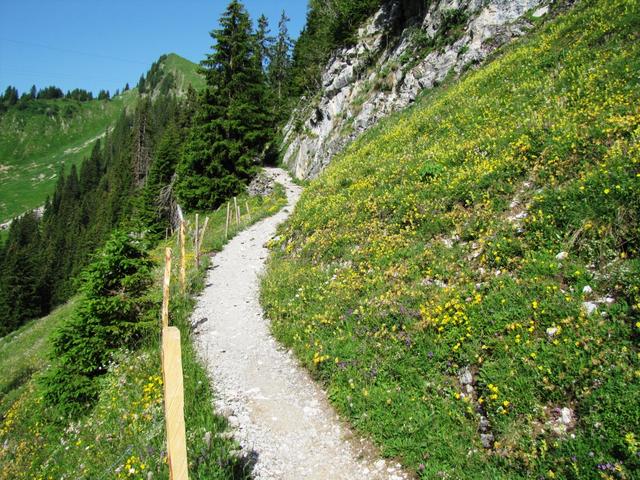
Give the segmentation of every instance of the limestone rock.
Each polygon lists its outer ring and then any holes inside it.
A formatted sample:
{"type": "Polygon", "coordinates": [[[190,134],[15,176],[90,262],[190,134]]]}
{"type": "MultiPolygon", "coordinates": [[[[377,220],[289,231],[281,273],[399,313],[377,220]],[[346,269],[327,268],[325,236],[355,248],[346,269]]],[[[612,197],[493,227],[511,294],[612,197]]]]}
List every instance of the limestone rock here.
{"type": "Polygon", "coordinates": [[[493,434],[491,433],[482,433],[480,436],[481,442],[484,448],[488,449],[492,448],[495,439],[493,434]]]}
{"type": "Polygon", "coordinates": [[[298,178],[315,178],[327,165],[333,156],[341,151],[353,140],[383,117],[410,105],[421,91],[431,88],[443,81],[450,73],[457,75],[470,66],[482,62],[491,52],[526,32],[529,26],[523,15],[535,7],[538,15],[547,14],[542,0],[437,0],[430,3],[422,19],[407,18],[399,0],[389,0],[359,28],[355,45],[337,50],[330,58],[321,76],[322,88],[319,100],[303,102],[293,113],[283,132],[285,149],[283,153],[283,161],[298,178]],[[451,38],[449,43],[438,49],[424,52],[420,58],[415,57],[424,50],[414,48],[416,24],[431,38],[443,34],[439,31],[447,10],[464,9],[468,15],[467,22],[459,38],[451,38]]]}
{"type": "Polygon", "coordinates": [[[474,381],[472,372],[471,371],[469,367],[467,366],[460,370],[458,374],[458,378],[461,385],[472,385],[474,381]]]}

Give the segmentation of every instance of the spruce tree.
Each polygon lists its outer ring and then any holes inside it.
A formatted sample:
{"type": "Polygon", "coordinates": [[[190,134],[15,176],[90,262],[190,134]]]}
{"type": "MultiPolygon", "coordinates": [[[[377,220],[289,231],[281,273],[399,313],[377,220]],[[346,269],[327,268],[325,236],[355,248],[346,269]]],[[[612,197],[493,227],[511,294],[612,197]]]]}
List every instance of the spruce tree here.
{"type": "Polygon", "coordinates": [[[271,50],[272,52],[274,38],[268,35],[270,32],[267,18],[263,13],[258,20],[258,27],[255,34],[258,47],[259,63],[263,69],[266,69],[271,59],[271,50]]]}
{"type": "Polygon", "coordinates": [[[287,24],[290,20],[283,9],[278,25],[278,35],[276,41],[271,50],[271,59],[267,71],[269,83],[274,93],[276,99],[275,103],[276,115],[278,120],[282,120],[286,113],[286,101],[288,97],[291,71],[291,55],[292,41],[289,35],[287,24]]]}
{"type": "Polygon", "coordinates": [[[180,155],[181,145],[181,137],[175,124],[170,124],[164,131],[157,148],[141,198],[141,203],[139,209],[139,217],[145,227],[153,234],[162,233],[168,224],[169,210],[169,205],[161,204],[160,199],[161,192],[164,187],[170,184],[175,171],[176,164],[180,155]]]}
{"type": "Polygon", "coordinates": [[[240,2],[232,0],[220,20],[221,28],[210,33],[215,42],[213,50],[200,64],[208,86],[202,95],[200,109],[178,168],[177,194],[187,208],[214,208],[231,195],[236,194],[243,188],[243,183],[253,175],[272,133],[272,121],[267,100],[267,90],[261,63],[260,49],[253,33],[248,13],[240,2]]]}

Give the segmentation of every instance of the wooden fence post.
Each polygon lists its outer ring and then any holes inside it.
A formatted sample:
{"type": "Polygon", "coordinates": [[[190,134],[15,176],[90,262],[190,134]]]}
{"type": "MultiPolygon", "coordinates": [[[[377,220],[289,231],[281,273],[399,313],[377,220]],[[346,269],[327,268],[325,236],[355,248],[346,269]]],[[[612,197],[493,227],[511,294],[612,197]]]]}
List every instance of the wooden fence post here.
{"type": "Polygon", "coordinates": [[[194,246],[197,250],[198,247],[199,231],[199,215],[200,214],[196,213],[195,222],[195,229],[194,242],[194,246]]]}
{"type": "Polygon", "coordinates": [[[200,250],[202,246],[204,240],[204,236],[208,225],[209,219],[208,215],[205,219],[198,241],[198,250],[196,256],[196,264],[199,268],[200,262],[199,258],[200,254],[200,250]]]}
{"type": "Polygon", "coordinates": [[[184,413],[184,402],[183,379],[181,356],[180,331],[175,327],[164,327],[162,334],[162,356],[164,391],[164,399],[168,462],[171,480],[188,480],[188,470],[184,413]]]}
{"type": "Polygon", "coordinates": [[[234,197],[234,207],[236,218],[236,224],[239,225],[240,223],[240,219],[238,211],[237,199],[238,198],[234,197]]]}
{"type": "Polygon", "coordinates": [[[162,328],[168,327],[169,315],[169,301],[170,289],[171,267],[171,249],[167,247],[165,250],[165,266],[163,288],[162,318],[162,328]]]}
{"type": "Polygon", "coordinates": [[[249,219],[250,223],[251,221],[251,215],[248,203],[248,201],[246,201],[245,204],[246,204],[246,208],[249,219]]]}
{"type": "Polygon", "coordinates": [[[229,224],[230,208],[230,202],[228,202],[227,205],[227,210],[225,228],[225,241],[228,237],[228,228],[229,224]]]}
{"type": "Polygon", "coordinates": [[[181,250],[180,267],[180,276],[181,290],[183,294],[185,292],[186,282],[186,274],[185,251],[185,223],[183,219],[180,225],[180,246],[181,250]]]}
{"type": "Polygon", "coordinates": [[[196,223],[195,228],[194,243],[195,257],[195,261],[196,267],[199,267],[199,215],[200,214],[196,213],[196,223]]]}

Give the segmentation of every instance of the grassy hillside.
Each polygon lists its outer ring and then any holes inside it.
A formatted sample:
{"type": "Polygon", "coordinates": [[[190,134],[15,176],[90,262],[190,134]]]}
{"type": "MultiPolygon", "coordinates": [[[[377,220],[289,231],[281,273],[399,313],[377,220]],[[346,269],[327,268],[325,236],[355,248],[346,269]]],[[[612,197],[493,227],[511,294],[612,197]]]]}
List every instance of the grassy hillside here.
{"type": "Polygon", "coordinates": [[[386,121],[357,141],[308,187],[277,242],[263,285],[262,301],[271,318],[273,331],[326,386],[332,402],[357,428],[374,439],[388,456],[398,457],[422,478],[638,478],[640,467],[640,262],[640,4],[633,0],[583,1],[566,14],[506,49],[483,68],[422,98],[415,107],[386,121]]]}
{"type": "Polygon", "coordinates": [[[177,89],[180,91],[185,91],[191,84],[195,90],[202,90],[205,86],[205,80],[203,76],[198,73],[198,65],[174,53],[172,53],[167,55],[163,62],[164,68],[174,73],[177,80],[177,89]]]}
{"type": "Polygon", "coordinates": [[[95,140],[103,136],[108,128],[113,125],[123,109],[133,105],[137,99],[137,92],[129,91],[109,101],[99,101],[79,102],[71,99],[39,100],[30,102],[25,109],[13,108],[0,117],[0,222],[43,204],[47,196],[53,190],[60,167],[63,162],[67,168],[78,163],[89,154],[95,140]]]}
{"type": "MultiPolygon", "coordinates": [[[[137,89],[132,89],[108,101],[97,101],[81,102],[69,99],[41,100],[29,102],[25,109],[13,108],[0,117],[0,223],[43,204],[47,196],[51,194],[60,167],[63,163],[67,169],[88,156],[95,141],[105,134],[124,110],[134,107],[139,97],[137,89]]],[[[162,74],[173,73],[175,80],[174,91],[184,92],[190,84],[197,90],[204,88],[204,80],[197,72],[197,65],[175,54],[168,54],[161,62],[162,74]]]]}
{"type": "MultiPolygon", "coordinates": [[[[147,479],[150,471],[153,479],[165,479],[169,477],[166,458],[159,337],[147,338],[137,350],[118,352],[102,380],[99,401],[87,416],[68,422],[54,417],[54,411],[44,403],[38,381],[47,367],[50,334],[73,314],[82,299],[77,299],[44,318],[30,323],[0,340],[0,445],[0,480],[65,478],[84,479],[147,479]]],[[[187,265],[188,293],[182,296],[177,280],[179,261],[174,261],[171,301],[171,324],[178,326],[182,333],[182,356],[185,391],[185,411],[190,479],[248,479],[251,469],[236,455],[237,445],[226,432],[226,421],[215,415],[212,408],[212,394],[204,367],[200,364],[190,340],[189,316],[195,302],[193,295],[202,288],[205,268],[195,269],[193,243],[187,241],[187,265]],[[207,448],[205,436],[208,431],[212,439],[207,448]]],[[[241,197],[241,205],[248,201],[252,216],[243,213],[241,225],[231,225],[229,232],[230,237],[246,226],[278,211],[286,202],[284,188],[277,188],[270,197],[241,197]]],[[[222,209],[208,214],[210,221],[202,244],[203,264],[207,263],[207,254],[221,249],[226,242],[224,238],[226,210],[222,209]]],[[[157,265],[153,296],[160,298],[165,246],[171,246],[177,259],[175,235],[153,250],[152,256],[157,265]]],[[[191,226],[195,218],[189,217],[191,226]]]]}

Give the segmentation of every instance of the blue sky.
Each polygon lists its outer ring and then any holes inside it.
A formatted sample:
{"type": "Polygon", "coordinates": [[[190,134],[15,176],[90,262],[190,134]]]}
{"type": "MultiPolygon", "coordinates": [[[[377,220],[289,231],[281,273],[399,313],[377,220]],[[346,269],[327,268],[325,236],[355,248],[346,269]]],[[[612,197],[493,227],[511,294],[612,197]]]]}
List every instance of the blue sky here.
{"type": "MultiPolygon", "coordinates": [[[[109,2],[94,0],[0,0],[0,94],[9,85],[16,86],[21,94],[34,84],[39,88],[54,84],[65,91],[75,88],[84,88],[96,93],[103,88],[112,92],[128,83],[135,85],[140,77],[161,54],[174,52],[196,63],[202,60],[212,44],[209,32],[217,27],[219,18],[229,0],[114,0],[109,2]]],[[[291,36],[296,37],[304,25],[307,1],[302,0],[243,1],[254,22],[262,12],[269,18],[272,34],[276,31],[280,13],[284,9],[290,18],[289,29],[291,36]]]]}

